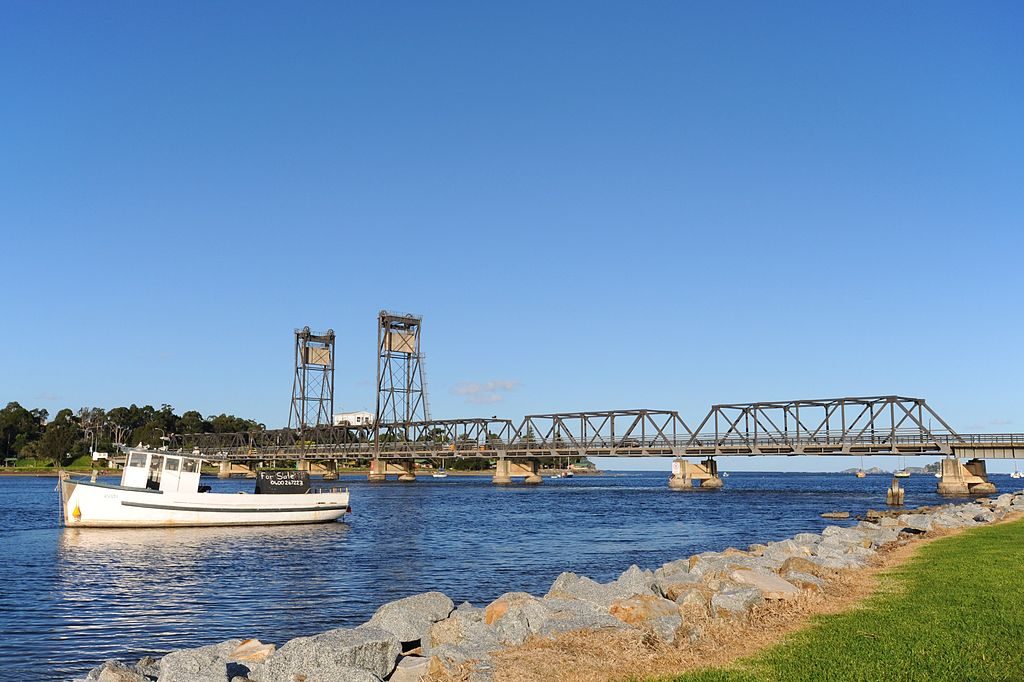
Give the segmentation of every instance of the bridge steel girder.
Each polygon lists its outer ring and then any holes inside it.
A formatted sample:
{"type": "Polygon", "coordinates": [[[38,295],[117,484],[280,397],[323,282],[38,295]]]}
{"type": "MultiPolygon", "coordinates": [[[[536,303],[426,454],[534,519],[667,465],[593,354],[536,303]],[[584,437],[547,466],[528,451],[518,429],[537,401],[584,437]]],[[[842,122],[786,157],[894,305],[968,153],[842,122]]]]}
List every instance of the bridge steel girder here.
{"type": "Polygon", "coordinates": [[[509,455],[561,456],[577,454],[583,456],[589,454],[601,456],[613,453],[620,456],[673,456],[694,434],[677,412],[665,410],[634,409],[625,410],[574,412],[528,415],[523,419],[508,447],[509,455]]]}
{"type": "Polygon", "coordinates": [[[963,440],[923,399],[891,395],[713,405],[684,449],[688,455],[744,455],[903,454],[952,454],[953,445],[963,440]],[[939,430],[932,427],[931,420],[938,422],[939,430]]]}
{"type": "Polygon", "coordinates": [[[305,430],[281,429],[236,433],[171,435],[170,449],[196,452],[210,461],[249,461],[263,459],[368,461],[372,459],[504,458],[519,459],[558,456],[684,457],[782,455],[934,455],[990,459],[1024,458],[1024,434],[958,434],[922,399],[897,396],[864,397],[714,405],[695,431],[675,411],[645,409],[531,414],[517,424],[507,419],[487,418],[433,420],[359,427],[325,426],[305,430]]]}

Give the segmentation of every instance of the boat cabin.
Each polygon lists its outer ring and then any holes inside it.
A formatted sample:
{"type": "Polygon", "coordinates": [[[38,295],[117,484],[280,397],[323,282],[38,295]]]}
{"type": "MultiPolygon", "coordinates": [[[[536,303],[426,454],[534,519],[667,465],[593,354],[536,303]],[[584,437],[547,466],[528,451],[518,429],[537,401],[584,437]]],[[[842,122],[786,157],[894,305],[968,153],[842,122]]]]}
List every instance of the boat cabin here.
{"type": "Polygon", "coordinates": [[[197,457],[163,451],[143,451],[133,450],[128,453],[125,467],[122,474],[121,485],[125,487],[144,488],[166,492],[199,493],[202,460],[197,457]]]}

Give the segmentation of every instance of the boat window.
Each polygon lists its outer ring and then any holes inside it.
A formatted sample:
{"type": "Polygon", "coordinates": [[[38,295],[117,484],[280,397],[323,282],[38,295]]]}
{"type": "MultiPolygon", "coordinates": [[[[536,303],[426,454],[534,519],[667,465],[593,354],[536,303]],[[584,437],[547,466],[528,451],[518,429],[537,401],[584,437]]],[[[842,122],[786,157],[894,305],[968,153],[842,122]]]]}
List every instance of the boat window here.
{"type": "Polygon", "coordinates": [[[177,458],[173,458],[167,457],[165,463],[165,470],[176,471],[179,469],[180,460],[177,458]]]}
{"type": "Polygon", "coordinates": [[[144,454],[138,453],[134,453],[130,455],[129,466],[132,467],[145,467],[146,455],[144,454]]]}
{"type": "Polygon", "coordinates": [[[183,466],[182,470],[185,472],[193,473],[198,470],[198,460],[185,458],[183,461],[183,466]]]}

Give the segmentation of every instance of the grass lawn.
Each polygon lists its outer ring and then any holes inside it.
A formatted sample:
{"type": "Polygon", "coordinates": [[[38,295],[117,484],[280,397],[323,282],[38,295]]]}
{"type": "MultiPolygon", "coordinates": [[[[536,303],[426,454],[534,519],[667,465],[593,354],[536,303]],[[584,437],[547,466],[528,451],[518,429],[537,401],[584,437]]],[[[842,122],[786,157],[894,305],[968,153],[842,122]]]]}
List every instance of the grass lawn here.
{"type": "Polygon", "coordinates": [[[1024,680],[1024,521],[983,527],[921,546],[910,561],[883,574],[880,591],[855,611],[816,618],[809,627],[793,635],[780,644],[726,668],[704,670],[674,678],[678,682],[829,680],[958,680],[1024,680]]]}

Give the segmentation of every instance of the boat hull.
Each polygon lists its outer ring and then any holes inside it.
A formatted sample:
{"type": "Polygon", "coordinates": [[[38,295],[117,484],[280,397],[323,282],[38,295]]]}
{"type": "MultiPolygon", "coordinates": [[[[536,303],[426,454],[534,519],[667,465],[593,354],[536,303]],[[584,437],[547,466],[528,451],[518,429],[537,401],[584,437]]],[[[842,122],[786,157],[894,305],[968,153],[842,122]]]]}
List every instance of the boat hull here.
{"type": "Polygon", "coordinates": [[[261,495],[212,493],[171,493],[90,482],[62,480],[63,521],[67,527],[178,527],[331,523],[341,518],[350,510],[348,492],[261,495]]]}

